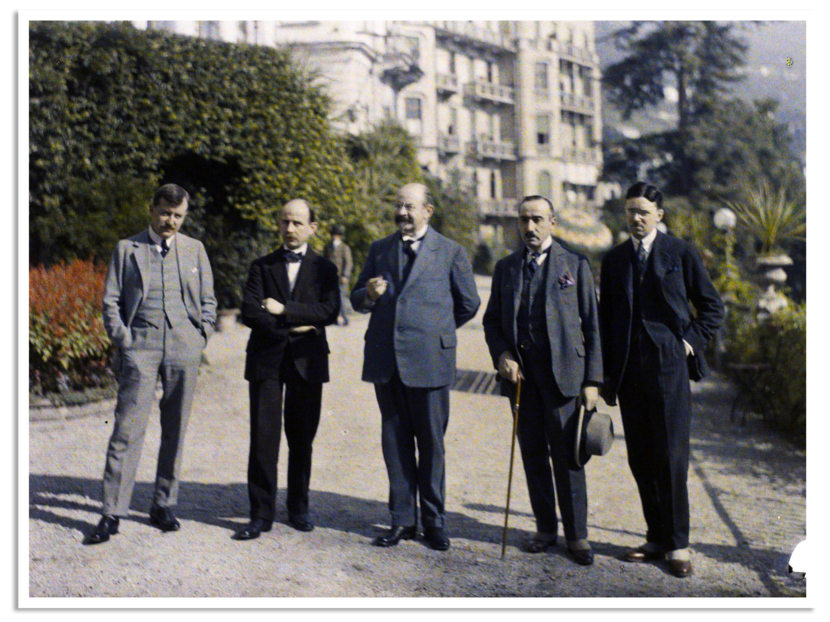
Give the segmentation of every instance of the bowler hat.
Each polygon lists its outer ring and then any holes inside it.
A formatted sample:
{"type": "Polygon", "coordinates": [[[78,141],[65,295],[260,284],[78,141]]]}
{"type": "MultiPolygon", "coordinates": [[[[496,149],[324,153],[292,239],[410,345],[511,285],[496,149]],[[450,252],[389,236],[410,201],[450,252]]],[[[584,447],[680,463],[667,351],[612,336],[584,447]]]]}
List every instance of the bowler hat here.
{"type": "Polygon", "coordinates": [[[613,440],[613,423],[610,416],[605,413],[598,413],[595,409],[587,412],[580,398],[579,403],[579,413],[576,432],[574,455],[577,467],[581,468],[591,457],[604,455],[610,450],[613,440]]]}

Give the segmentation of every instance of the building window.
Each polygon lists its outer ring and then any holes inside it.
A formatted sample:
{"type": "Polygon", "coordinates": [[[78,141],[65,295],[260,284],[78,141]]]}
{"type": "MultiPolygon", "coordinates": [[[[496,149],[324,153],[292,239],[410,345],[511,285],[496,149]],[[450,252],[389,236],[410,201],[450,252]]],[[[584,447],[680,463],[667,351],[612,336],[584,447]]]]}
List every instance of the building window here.
{"type": "Polygon", "coordinates": [[[535,88],[538,90],[548,90],[548,65],[544,62],[537,62],[535,66],[535,88]]]}
{"type": "Polygon", "coordinates": [[[491,170],[490,181],[490,198],[497,199],[497,185],[496,172],[491,170]]]}
{"type": "Polygon", "coordinates": [[[451,135],[455,134],[457,130],[457,122],[458,124],[457,115],[457,108],[450,108],[450,123],[448,129],[448,134],[451,135]]]}
{"type": "Polygon", "coordinates": [[[538,115],[536,119],[537,133],[537,145],[546,145],[550,144],[550,119],[548,115],[538,115]]]}
{"type": "Polygon", "coordinates": [[[420,121],[422,117],[421,108],[421,100],[418,98],[406,98],[405,103],[405,118],[408,120],[416,120],[420,121]]]}
{"type": "Polygon", "coordinates": [[[248,43],[248,23],[245,21],[238,21],[238,38],[239,42],[248,43]]]}
{"type": "Polygon", "coordinates": [[[494,75],[494,66],[492,62],[487,60],[486,64],[487,74],[487,81],[491,83],[495,82],[494,75]]]}
{"type": "Polygon", "coordinates": [[[456,53],[453,51],[450,52],[449,61],[449,70],[451,74],[455,75],[456,71],[456,53]]]}

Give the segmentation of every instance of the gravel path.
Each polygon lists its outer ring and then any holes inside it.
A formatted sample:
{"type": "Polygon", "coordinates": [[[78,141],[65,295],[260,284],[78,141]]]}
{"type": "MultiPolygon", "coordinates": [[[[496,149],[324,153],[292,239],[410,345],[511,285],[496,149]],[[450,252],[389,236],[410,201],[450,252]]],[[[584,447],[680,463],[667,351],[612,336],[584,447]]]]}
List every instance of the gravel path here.
{"type": "MultiPolygon", "coordinates": [[[[447,553],[435,552],[417,540],[389,549],[371,547],[371,538],[387,526],[387,480],[380,449],[380,419],[372,386],[359,381],[366,317],[354,317],[350,326],[330,328],[332,382],[325,387],[322,419],[316,440],[311,498],[312,515],[317,528],[310,534],[296,532],[285,523],[284,495],[286,446],[284,439],[280,459],[279,522],[258,540],[238,543],[230,538],[247,519],[248,396],[242,370],[248,330],[238,324],[211,339],[186,443],[178,516],[183,530],[164,535],[147,523],[158,440],[157,408],[147,434],[131,514],[108,544],[90,547],[80,545],[86,532],[98,521],[105,447],[111,428],[111,411],[80,419],[30,422],[29,533],[29,597],[582,597],[615,596],[689,597],[806,596],[806,581],[787,572],[789,553],[805,536],[806,477],[805,456],[753,422],[741,426],[728,422],[733,388],[717,375],[695,386],[690,489],[694,577],[677,580],[660,564],[630,565],[618,560],[624,550],[643,541],[644,525],[635,485],[628,469],[618,409],[610,409],[618,438],[609,454],[588,463],[589,535],[597,557],[592,568],[578,567],[566,557],[562,546],[542,555],[523,554],[517,547],[534,529],[521,462],[516,463],[506,559],[499,559],[510,444],[510,413],[505,398],[457,392],[451,393],[451,417],[446,439],[448,524],[453,546],[447,553]]],[[[491,371],[479,317],[459,331],[459,368],[491,371]]],[[[489,280],[478,279],[485,305],[489,280]]]]}

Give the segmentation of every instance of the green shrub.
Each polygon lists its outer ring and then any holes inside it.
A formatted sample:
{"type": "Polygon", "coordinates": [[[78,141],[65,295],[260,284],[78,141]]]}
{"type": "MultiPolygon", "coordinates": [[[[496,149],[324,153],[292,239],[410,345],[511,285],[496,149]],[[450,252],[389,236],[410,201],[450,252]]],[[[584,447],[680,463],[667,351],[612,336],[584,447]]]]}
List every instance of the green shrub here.
{"type": "MultiPolygon", "coordinates": [[[[759,323],[754,316],[754,305],[743,304],[732,308],[727,319],[726,363],[741,364],[760,364],[768,366],[758,373],[749,389],[750,407],[767,421],[790,436],[798,444],[804,445],[806,432],[806,306],[802,304],[793,304],[759,323]]],[[[724,370],[740,382],[747,382],[746,376],[728,364],[724,370]]]]}
{"type": "Polygon", "coordinates": [[[182,231],[206,234],[205,245],[212,263],[217,266],[216,292],[222,306],[237,306],[249,262],[262,249],[279,245],[275,216],[282,205],[291,198],[303,197],[317,208],[322,226],[339,221],[352,235],[351,243],[362,243],[356,232],[360,222],[373,222],[379,216],[359,210],[355,198],[356,180],[342,140],[332,132],[328,119],[330,101],[292,61],[287,51],[262,46],[240,45],[136,29],[125,23],[31,22],[29,32],[29,92],[30,264],[44,264],[85,255],[93,247],[95,257],[112,253],[113,239],[136,233],[132,215],[146,227],[149,196],[145,185],[175,182],[191,192],[193,215],[182,231]]]}
{"type": "Polygon", "coordinates": [[[77,260],[67,264],[62,262],[49,268],[35,267],[29,269],[29,376],[31,389],[36,393],[56,392],[105,385],[112,379],[107,365],[111,344],[105,332],[101,313],[106,269],[102,266],[95,266],[91,261],[77,260]]]}

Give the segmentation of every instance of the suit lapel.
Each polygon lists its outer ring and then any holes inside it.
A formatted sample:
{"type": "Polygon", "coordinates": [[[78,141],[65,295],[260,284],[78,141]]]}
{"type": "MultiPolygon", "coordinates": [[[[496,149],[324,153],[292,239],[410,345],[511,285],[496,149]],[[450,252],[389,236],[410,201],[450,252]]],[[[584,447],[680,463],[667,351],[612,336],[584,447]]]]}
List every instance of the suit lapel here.
{"type": "Polygon", "coordinates": [[[273,266],[273,272],[275,281],[283,302],[291,299],[291,290],[287,270],[287,264],[282,255],[280,254],[277,258],[276,262],[273,266]]]}
{"type": "Polygon", "coordinates": [[[653,256],[652,261],[653,269],[658,282],[661,281],[667,270],[671,260],[671,258],[669,254],[665,252],[661,238],[663,234],[658,232],[653,244],[651,255],[653,256]]]}
{"type": "MultiPolygon", "coordinates": [[[[309,246],[306,255],[300,265],[294,287],[293,292],[291,292],[291,299],[296,299],[296,296],[301,292],[303,292],[308,285],[311,275],[313,269],[311,264],[314,260],[315,254],[309,246]]],[[[287,265],[284,263],[286,279],[287,281],[287,265]]]]}
{"type": "Polygon", "coordinates": [[[149,232],[145,230],[141,239],[134,242],[134,248],[133,255],[141,282],[142,292],[146,294],[145,286],[147,282],[147,277],[150,271],[150,256],[152,241],[150,237],[149,232]]]}
{"type": "MultiPolygon", "coordinates": [[[[549,319],[547,325],[552,326],[558,320],[554,319],[560,315],[558,305],[559,296],[557,291],[558,279],[567,272],[567,267],[564,263],[562,257],[566,251],[554,240],[549,250],[547,270],[544,274],[546,279],[545,288],[546,296],[545,305],[546,313],[549,319]]],[[[571,279],[575,281],[575,277],[571,274],[571,279]]]]}
{"type": "MultiPolygon", "coordinates": [[[[517,322],[518,311],[521,303],[521,292],[523,284],[523,272],[522,270],[524,258],[524,249],[514,254],[509,266],[509,272],[510,284],[512,289],[511,294],[512,309],[509,311],[512,318],[513,343],[517,344],[518,339],[517,322]]],[[[497,295],[499,294],[491,291],[491,295],[497,295]]]]}
{"type": "Polygon", "coordinates": [[[404,290],[408,288],[411,283],[415,281],[418,277],[425,269],[426,265],[432,262],[432,256],[438,249],[438,238],[433,230],[430,226],[422,239],[412,266],[406,281],[403,286],[404,290]]]}

